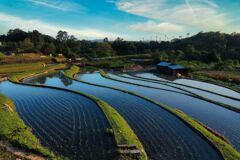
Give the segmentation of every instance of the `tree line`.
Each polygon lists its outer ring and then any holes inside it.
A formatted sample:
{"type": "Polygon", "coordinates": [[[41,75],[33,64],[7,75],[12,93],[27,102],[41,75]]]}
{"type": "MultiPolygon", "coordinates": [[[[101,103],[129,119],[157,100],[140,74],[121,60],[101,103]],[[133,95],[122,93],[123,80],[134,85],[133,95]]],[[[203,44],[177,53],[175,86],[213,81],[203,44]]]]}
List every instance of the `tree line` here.
{"type": "Polygon", "coordinates": [[[67,57],[71,58],[76,57],[87,57],[94,58],[99,57],[118,56],[136,54],[149,54],[160,57],[160,59],[169,60],[196,60],[204,62],[220,62],[228,60],[236,62],[240,61],[240,34],[236,33],[228,34],[217,32],[207,32],[205,33],[201,32],[190,37],[174,39],[170,41],[164,41],[160,42],[154,41],[127,41],[118,37],[115,41],[110,41],[106,37],[100,42],[85,40],[80,40],[69,34],[65,31],[59,31],[55,38],[47,35],[45,35],[36,30],[30,32],[26,32],[19,29],[8,30],[7,35],[0,35],[0,41],[2,44],[0,52],[15,52],[13,53],[32,52],[55,55],[58,54],[62,54],[67,57]]]}

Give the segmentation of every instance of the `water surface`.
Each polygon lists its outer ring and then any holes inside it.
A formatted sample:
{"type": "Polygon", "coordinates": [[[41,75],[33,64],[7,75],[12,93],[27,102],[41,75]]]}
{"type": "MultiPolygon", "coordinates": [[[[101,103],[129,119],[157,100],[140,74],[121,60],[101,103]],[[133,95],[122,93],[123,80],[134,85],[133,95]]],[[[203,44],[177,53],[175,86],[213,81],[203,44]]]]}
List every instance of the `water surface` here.
{"type": "MultiPolygon", "coordinates": [[[[179,90],[183,89],[185,92],[189,91],[189,92],[200,96],[211,100],[229,105],[236,108],[240,108],[240,100],[236,100],[226,97],[217,94],[213,94],[217,92],[216,90],[214,93],[212,93],[198,89],[185,86],[180,85],[177,83],[173,83],[169,81],[168,83],[165,83],[165,85],[170,86],[177,88],[181,88],[177,90],[179,90]]],[[[123,77],[127,77],[123,80],[127,82],[132,82],[136,84],[142,84],[146,86],[152,86],[162,88],[163,85],[164,87],[164,82],[159,82],[151,80],[141,79],[142,78],[137,78],[133,76],[125,74],[122,74],[123,77]],[[136,79],[138,80],[135,80],[136,79]]],[[[111,74],[111,76],[117,79],[119,76],[111,74]]],[[[231,93],[229,96],[230,97],[232,97],[231,93]]],[[[209,89],[201,88],[203,89],[207,90],[209,89]]],[[[220,92],[219,92],[220,94],[222,93],[220,92]]],[[[236,93],[235,96],[237,96],[236,93]]],[[[201,85],[199,86],[201,87],[201,85]]],[[[211,91],[210,89],[209,91],[211,91]]],[[[238,92],[237,94],[239,94],[238,92]]],[[[122,80],[122,77],[121,78],[122,80]]]]}
{"type": "Polygon", "coordinates": [[[228,96],[233,97],[240,99],[240,93],[237,92],[227,88],[220,86],[209,83],[194,80],[186,79],[177,79],[173,81],[169,81],[165,79],[159,77],[153,73],[136,73],[135,75],[139,77],[155,80],[160,81],[165,81],[171,83],[183,84],[189,86],[195,87],[206,90],[228,96]]]}
{"type": "MultiPolygon", "coordinates": [[[[215,150],[204,140],[181,121],[173,115],[156,105],[138,97],[131,95],[118,91],[106,88],[89,85],[79,82],[70,80],[60,74],[57,75],[43,78],[29,80],[29,82],[34,83],[43,83],[46,85],[50,85],[69,89],[83,92],[89,94],[93,95],[105,101],[114,107],[126,120],[139,138],[143,144],[146,151],[150,158],[156,160],[163,159],[180,160],[178,159],[184,160],[221,159],[215,150]]],[[[100,79],[95,79],[98,81],[100,79]]]]}
{"type": "MultiPolygon", "coordinates": [[[[85,81],[103,85],[115,87],[126,90],[134,92],[145,96],[176,109],[181,110],[187,114],[203,123],[212,128],[223,135],[228,138],[235,148],[240,152],[240,114],[230,110],[226,109],[215,104],[211,103],[189,96],[177,93],[148,88],[129,84],[116,81],[104,78],[98,73],[89,74],[79,75],[79,78],[85,81]]],[[[123,80],[125,79],[120,77],[119,79],[123,80]]]]}
{"type": "Polygon", "coordinates": [[[117,148],[113,137],[107,136],[105,130],[110,126],[105,116],[96,104],[91,100],[80,95],[58,90],[18,85],[6,81],[4,82],[0,82],[0,92],[10,98],[15,102],[17,110],[20,116],[27,125],[32,128],[34,133],[40,140],[43,145],[48,147],[57,153],[64,156],[71,157],[71,159],[84,159],[82,160],[91,159],[95,160],[104,159],[112,160],[115,156],[114,151],[117,148]]]}

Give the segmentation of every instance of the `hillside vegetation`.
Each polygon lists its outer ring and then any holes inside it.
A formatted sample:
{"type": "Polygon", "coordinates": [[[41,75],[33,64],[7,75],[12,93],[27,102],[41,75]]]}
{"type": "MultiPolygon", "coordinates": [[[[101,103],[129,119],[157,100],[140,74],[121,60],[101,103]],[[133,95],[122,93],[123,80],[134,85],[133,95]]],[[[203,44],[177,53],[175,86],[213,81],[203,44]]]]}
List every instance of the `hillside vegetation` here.
{"type": "Polygon", "coordinates": [[[207,32],[205,33],[201,32],[195,35],[189,36],[185,38],[176,38],[171,41],[127,41],[119,37],[113,41],[109,41],[107,37],[100,42],[96,42],[84,40],[79,40],[72,35],[70,35],[65,31],[59,31],[55,38],[41,33],[36,30],[29,32],[25,32],[19,29],[8,30],[7,35],[0,35],[0,41],[4,44],[0,48],[0,52],[5,53],[10,53],[12,52],[17,54],[22,53],[42,53],[47,55],[52,54],[52,55],[63,54],[63,56],[70,58],[79,57],[93,58],[100,57],[107,57],[131,55],[141,55],[148,54],[161,60],[168,60],[172,61],[185,60],[194,60],[209,63],[213,62],[216,63],[231,61],[238,64],[240,59],[240,33],[227,34],[218,32],[207,32]]]}

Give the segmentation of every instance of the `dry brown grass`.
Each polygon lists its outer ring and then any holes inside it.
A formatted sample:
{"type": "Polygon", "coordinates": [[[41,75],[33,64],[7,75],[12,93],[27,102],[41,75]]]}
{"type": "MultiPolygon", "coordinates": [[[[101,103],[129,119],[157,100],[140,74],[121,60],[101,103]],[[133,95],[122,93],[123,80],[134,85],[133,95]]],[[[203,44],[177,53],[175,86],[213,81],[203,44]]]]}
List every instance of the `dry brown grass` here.
{"type": "Polygon", "coordinates": [[[0,64],[7,64],[24,63],[32,63],[39,62],[50,63],[51,61],[51,57],[47,56],[42,58],[40,54],[29,53],[27,54],[23,54],[15,56],[1,56],[0,59],[0,64]]]}
{"type": "Polygon", "coordinates": [[[207,76],[211,78],[212,78],[220,80],[232,82],[239,83],[240,81],[240,75],[236,73],[232,72],[220,71],[203,71],[199,72],[196,73],[207,76]]]}

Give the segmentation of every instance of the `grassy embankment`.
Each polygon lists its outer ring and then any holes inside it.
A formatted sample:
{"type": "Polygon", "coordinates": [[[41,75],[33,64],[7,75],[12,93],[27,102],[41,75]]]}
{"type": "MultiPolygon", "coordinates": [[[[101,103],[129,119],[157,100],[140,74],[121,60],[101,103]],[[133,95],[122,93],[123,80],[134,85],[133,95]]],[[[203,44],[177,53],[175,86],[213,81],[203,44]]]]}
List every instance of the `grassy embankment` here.
{"type": "MultiPolygon", "coordinates": [[[[206,126],[182,112],[178,110],[173,109],[170,107],[160,103],[151,99],[137,94],[132,92],[130,92],[115,88],[117,90],[129,93],[149,101],[163,108],[171,113],[175,115],[182,120],[193,129],[199,133],[201,135],[208,139],[220,152],[225,160],[236,160],[240,159],[240,153],[235,150],[228,142],[225,138],[218,133],[214,131],[206,126]]],[[[102,70],[100,70],[100,74],[104,77],[109,79],[108,75],[102,70]]],[[[110,78],[110,79],[115,80],[111,78],[110,78]]]]}
{"type": "MultiPolygon", "coordinates": [[[[2,142],[2,143],[6,143],[7,146],[10,142],[10,144],[31,154],[32,153],[41,155],[52,159],[56,158],[54,154],[52,153],[46,148],[42,146],[37,138],[32,134],[31,129],[26,126],[17,113],[15,107],[14,103],[8,98],[5,96],[0,94],[0,138],[2,142]]],[[[9,153],[4,146],[0,146],[0,155],[1,153],[0,159],[2,158],[1,157],[5,159],[11,159],[15,157],[13,153],[9,153]]]]}
{"type": "Polygon", "coordinates": [[[27,71],[31,70],[35,70],[43,68],[43,64],[41,63],[32,63],[30,64],[17,64],[5,65],[1,65],[0,70],[0,74],[13,73],[27,71]]]}
{"type": "MultiPolygon", "coordinates": [[[[115,138],[116,141],[118,145],[123,144],[134,144],[140,149],[142,153],[140,158],[138,159],[147,159],[147,156],[144,150],[144,148],[143,146],[133,131],[128,124],[120,114],[111,106],[105,102],[93,96],[88,95],[88,97],[90,97],[92,99],[99,105],[106,116],[112,128],[115,138]]],[[[65,71],[65,76],[72,79],[76,73],[78,73],[80,68],[76,66],[72,66],[70,69],[65,71]]]]}
{"type": "Polygon", "coordinates": [[[41,69],[43,68],[43,64],[41,63],[33,63],[29,64],[15,64],[5,65],[1,65],[0,70],[0,78],[7,77],[9,74],[14,73],[26,71],[41,69]]]}

